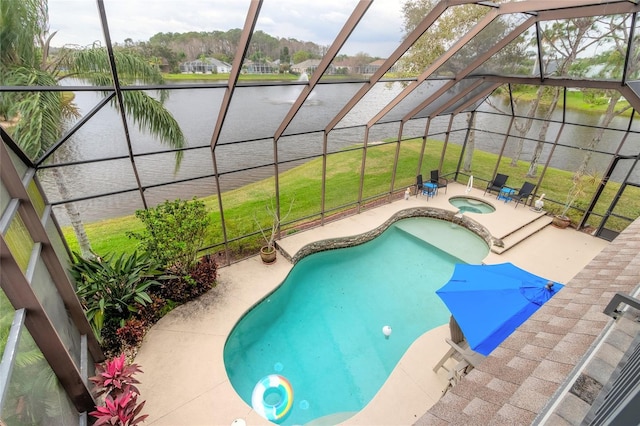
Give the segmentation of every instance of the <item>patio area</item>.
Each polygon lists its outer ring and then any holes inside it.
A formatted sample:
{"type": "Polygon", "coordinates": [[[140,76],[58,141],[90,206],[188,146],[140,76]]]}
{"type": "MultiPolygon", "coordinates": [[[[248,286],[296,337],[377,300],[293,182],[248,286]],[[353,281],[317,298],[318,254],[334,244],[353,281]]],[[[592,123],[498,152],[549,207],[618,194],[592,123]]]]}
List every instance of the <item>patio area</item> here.
{"type": "MultiPolygon", "coordinates": [[[[271,424],[256,413],[236,394],[227,377],[223,362],[223,348],[228,335],[242,315],[280,284],[293,266],[281,255],[274,265],[263,265],[258,256],[220,269],[217,287],[199,299],[174,310],[155,325],[148,333],[136,358],[145,374],[140,374],[142,399],[147,401],[143,411],[149,415],[146,425],[230,425],[236,419],[243,419],[248,425],[271,424]]],[[[280,247],[291,256],[308,243],[324,239],[359,234],[379,226],[395,213],[406,208],[426,206],[456,211],[448,200],[452,196],[467,195],[490,203],[497,209],[491,214],[465,214],[487,228],[494,237],[504,241],[504,247],[490,253],[483,262],[488,264],[510,262],[531,272],[556,281],[567,283],[610,243],[581,232],[558,229],[548,226],[549,218],[524,206],[497,200],[495,194],[483,196],[483,190],[474,189],[468,194],[464,185],[450,183],[446,195],[442,188],[436,197],[413,196],[307,231],[296,233],[278,242],[280,247]]],[[[448,326],[444,325],[426,333],[410,347],[380,391],[363,410],[342,424],[363,425],[414,424],[438,401],[447,382],[446,371],[433,372],[432,368],[449,348],[444,339],[449,336],[448,326]]],[[[330,417],[317,420],[314,424],[336,424],[330,417]]]]}

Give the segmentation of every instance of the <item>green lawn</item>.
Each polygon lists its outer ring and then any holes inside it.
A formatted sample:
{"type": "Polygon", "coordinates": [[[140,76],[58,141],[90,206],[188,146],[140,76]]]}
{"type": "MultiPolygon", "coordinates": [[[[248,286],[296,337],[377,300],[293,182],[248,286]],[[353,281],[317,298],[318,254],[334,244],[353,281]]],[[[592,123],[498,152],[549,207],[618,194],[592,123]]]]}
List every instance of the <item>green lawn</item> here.
{"type": "MultiPolygon", "coordinates": [[[[230,244],[230,248],[239,254],[255,253],[262,242],[257,222],[266,225],[269,221],[264,205],[270,204],[274,191],[274,179],[270,178],[222,194],[228,240],[238,239],[230,244]]],[[[321,205],[322,159],[318,158],[280,174],[281,210],[285,213],[293,199],[292,211],[287,220],[288,228],[301,223],[318,218],[321,205]]],[[[353,205],[357,201],[361,166],[361,149],[330,154],[327,158],[326,202],[325,209],[337,212],[353,205]]],[[[112,252],[124,252],[131,253],[136,249],[137,241],[127,238],[127,231],[142,229],[142,224],[134,215],[85,224],[86,230],[95,251],[101,255],[112,252]]],[[[367,158],[363,198],[367,199],[388,194],[396,148],[396,143],[369,147],[367,158]]],[[[402,191],[414,183],[421,143],[421,139],[402,141],[394,191],[402,191]]],[[[549,168],[538,192],[546,194],[546,210],[558,213],[562,207],[549,201],[554,200],[562,203],[571,185],[572,173],[549,168]]],[[[473,161],[474,186],[482,190],[487,186],[484,180],[491,179],[497,155],[476,150],[473,161]]],[[[221,244],[223,239],[217,196],[202,198],[210,212],[211,224],[207,245],[221,244]]],[[[518,188],[526,179],[536,184],[538,180],[525,178],[529,163],[522,161],[515,167],[510,167],[510,159],[503,157],[498,171],[509,175],[509,185],[518,188]]],[[[428,171],[437,167],[436,160],[442,151],[442,141],[428,140],[423,163],[423,174],[428,175],[428,171]]],[[[456,169],[461,147],[457,145],[448,145],[442,174],[452,174],[456,169]]],[[[617,213],[632,218],[640,216],[640,193],[628,199],[635,201],[623,203],[617,213]]],[[[613,183],[608,185],[596,210],[602,214],[620,185],[613,183]]],[[[79,250],[71,227],[64,227],[63,231],[72,250],[79,250]]],[[[596,188],[592,188],[576,205],[584,208],[596,188]]],[[[575,223],[581,216],[580,212],[572,212],[571,216],[575,223]]],[[[466,185],[467,177],[462,176],[459,181],[466,185]]]]}
{"type": "MultiPolygon", "coordinates": [[[[226,73],[210,74],[194,74],[196,73],[183,74],[163,73],[162,75],[165,80],[170,81],[182,81],[205,80],[224,82],[228,82],[230,74],[226,73]]],[[[287,73],[261,74],[241,74],[239,76],[239,81],[250,81],[254,82],[263,81],[298,81],[299,75],[287,73]]],[[[334,75],[328,74],[322,76],[322,80],[343,80],[364,79],[364,77],[357,75],[334,75]]],[[[392,78],[393,74],[387,74],[384,78],[392,78]]]]}
{"type": "MultiPolygon", "coordinates": [[[[220,73],[218,74],[163,74],[163,78],[168,81],[175,81],[182,80],[186,81],[199,80],[208,80],[225,82],[229,80],[229,73],[220,73]]],[[[295,81],[300,77],[292,74],[240,74],[239,79],[241,81],[281,81],[288,80],[295,81]]]]}
{"type": "MultiPolygon", "coordinates": [[[[568,90],[566,98],[567,100],[567,109],[589,113],[600,114],[605,113],[608,107],[608,100],[604,95],[595,99],[595,102],[587,102],[583,93],[579,91],[568,90]]],[[[513,93],[516,98],[523,101],[530,101],[536,98],[537,88],[531,87],[526,88],[519,86],[513,93]]],[[[623,99],[617,104],[616,109],[629,108],[621,114],[623,116],[630,117],[631,113],[633,109],[629,107],[629,103],[623,99]]],[[[561,96],[557,107],[561,109],[564,104],[564,98],[561,96]]],[[[550,97],[544,97],[541,104],[550,103],[550,97]]]]}

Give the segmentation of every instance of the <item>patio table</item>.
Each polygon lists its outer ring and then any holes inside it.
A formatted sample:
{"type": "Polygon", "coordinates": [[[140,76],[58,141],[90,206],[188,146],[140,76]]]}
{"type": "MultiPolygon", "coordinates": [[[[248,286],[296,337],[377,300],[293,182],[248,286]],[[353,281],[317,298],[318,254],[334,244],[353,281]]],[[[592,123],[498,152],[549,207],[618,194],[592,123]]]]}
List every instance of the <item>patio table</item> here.
{"type": "Polygon", "coordinates": [[[504,200],[505,204],[511,201],[512,200],[512,196],[516,191],[515,189],[507,187],[503,187],[498,195],[497,199],[500,200],[504,200]]]}

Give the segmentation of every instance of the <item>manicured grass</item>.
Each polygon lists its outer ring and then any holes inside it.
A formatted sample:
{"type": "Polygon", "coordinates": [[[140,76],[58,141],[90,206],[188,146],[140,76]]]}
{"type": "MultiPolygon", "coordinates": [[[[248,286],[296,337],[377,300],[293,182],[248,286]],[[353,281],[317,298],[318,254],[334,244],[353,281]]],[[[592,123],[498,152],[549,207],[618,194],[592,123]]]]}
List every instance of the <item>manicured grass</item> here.
{"type": "MultiPolygon", "coordinates": [[[[608,100],[604,97],[599,98],[597,103],[592,103],[586,102],[583,93],[579,91],[568,90],[566,95],[568,109],[588,113],[600,114],[605,113],[608,107],[608,100]]],[[[523,101],[531,101],[536,98],[537,88],[524,88],[520,87],[514,91],[514,96],[523,101]]],[[[615,108],[618,110],[629,107],[629,103],[622,98],[615,108]]],[[[632,109],[630,107],[620,115],[628,117],[630,116],[632,109]]],[[[564,105],[564,99],[562,93],[557,107],[560,108],[564,105]]],[[[550,102],[550,97],[543,98],[542,103],[545,104],[550,102]]]]}
{"type": "MultiPolygon", "coordinates": [[[[273,202],[274,178],[268,178],[245,187],[223,193],[222,198],[228,239],[240,239],[230,244],[231,249],[238,253],[255,253],[262,242],[257,222],[268,228],[269,220],[265,206],[273,202]],[[252,233],[257,233],[251,237],[243,237],[252,233]]],[[[282,214],[286,213],[293,199],[293,207],[287,223],[318,218],[321,205],[322,159],[318,158],[280,174],[279,180],[282,214]]],[[[361,149],[333,153],[327,157],[326,209],[343,209],[357,201],[361,166],[361,149]]],[[[142,224],[134,215],[86,224],[86,230],[95,251],[101,255],[112,252],[133,252],[137,246],[137,241],[127,237],[127,232],[141,230],[142,224]]],[[[396,143],[373,146],[368,149],[363,198],[388,195],[396,149],[396,143]]],[[[537,194],[546,193],[545,210],[556,213],[560,212],[562,205],[553,204],[552,199],[562,204],[570,187],[573,173],[555,169],[548,169],[537,194]]],[[[394,191],[401,191],[414,184],[421,144],[421,139],[402,141],[394,191]]],[[[467,174],[474,174],[474,187],[484,189],[493,172],[497,158],[495,154],[475,150],[473,160],[473,170],[467,174]]],[[[510,166],[510,158],[502,158],[498,172],[510,175],[508,185],[518,189],[525,180],[537,184],[537,178],[527,178],[528,162],[522,161],[515,167],[510,166]]],[[[219,244],[224,240],[222,231],[217,196],[202,198],[210,212],[211,224],[207,245],[219,244]]],[[[437,168],[436,160],[440,155],[443,143],[435,140],[428,140],[422,167],[423,174],[427,179],[429,170],[437,168]]],[[[633,218],[640,216],[640,192],[634,195],[629,194],[616,210],[618,214],[633,218]]],[[[456,169],[461,147],[457,145],[449,144],[441,174],[450,176],[456,169]]],[[[605,189],[596,210],[602,214],[619,188],[618,183],[610,183],[605,189]]],[[[71,227],[65,227],[63,231],[72,250],[79,250],[71,227]]],[[[589,189],[587,194],[577,202],[576,206],[585,208],[596,187],[589,189]]],[[[575,223],[582,215],[578,212],[570,212],[575,223]]],[[[460,183],[466,184],[467,176],[459,176],[460,183]]],[[[594,217],[595,226],[599,219],[594,217]]]]}
{"type": "MultiPolygon", "coordinates": [[[[216,74],[197,74],[193,73],[185,74],[175,74],[163,73],[163,78],[168,81],[180,81],[207,80],[225,82],[229,80],[229,74],[222,73],[216,74]]],[[[239,81],[296,81],[300,78],[298,75],[286,73],[282,74],[276,73],[278,74],[239,74],[239,81]]],[[[328,74],[322,76],[322,80],[350,80],[365,79],[365,77],[358,75],[350,75],[328,74]]],[[[393,78],[393,74],[386,74],[383,78],[393,78]]]]}
{"type": "MultiPolygon", "coordinates": [[[[164,79],[169,81],[184,80],[182,81],[199,80],[228,81],[230,74],[220,73],[218,74],[163,74],[164,79]]],[[[240,74],[239,79],[241,81],[296,81],[300,76],[286,73],[288,74],[240,74]]]]}

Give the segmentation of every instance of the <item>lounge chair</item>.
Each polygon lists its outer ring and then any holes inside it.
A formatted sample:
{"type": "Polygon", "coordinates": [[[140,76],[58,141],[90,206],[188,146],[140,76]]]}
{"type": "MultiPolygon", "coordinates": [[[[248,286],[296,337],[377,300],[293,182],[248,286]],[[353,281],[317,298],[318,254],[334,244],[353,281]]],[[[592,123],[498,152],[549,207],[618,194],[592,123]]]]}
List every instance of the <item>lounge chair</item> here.
{"type": "Polygon", "coordinates": [[[529,182],[525,182],[518,192],[518,193],[511,195],[511,199],[516,200],[515,209],[521,201],[526,205],[527,200],[532,193],[535,188],[535,185],[529,182]]]}
{"type": "Polygon", "coordinates": [[[430,173],[431,179],[430,177],[430,182],[436,184],[438,189],[441,188],[445,188],[445,195],[447,190],[448,181],[446,178],[442,177],[439,176],[439,170],[432,170],[430,173]]]}
{"type": "Polygon", "coordinates": [[[443,368],[451,373],[451,371],[446,367],[444,365],[447,360],[455,356],[456,354],[472,368],[479,364],[485,357],[481,354],[470,349],[462,331],[454,317],[450,316],[449,327],[451,338],[445,338],[445,341],[449,344],[450,348],[448,351],[434,367],[432,371],[436,372],[441,368],[443,368]]]}
{"type": "Polygon", "coordinates": [[[423,178],[421,174],[418,174],[416,178],[416,198],[420,192],[423,190],[424,185],[423,184],[423,178]]]}
{"type": "Polygon", "coordinates": [[[438,364],[434,367],[433,371],[437,372],[439,368],[444,368],[447,372],[447,383],[442,392],[442,397],[450,389],[454,387],[468,372],[480,364],[485,358],[485,356],[468,348],[467,342],[463,341],[459,344],[448,338],[444,339],[451,347],[438,364]],[[451,368],[447,368],[443,363],[452,358],[457,361],[451,368]]]}
{"type": "Polygon", "coordinates": [[[486,195],[487,191],[491,192],[495,192],[499,194],[501,190],[506,184],[507,180],[509,176],[507,175],[502,174],[498,173],[492,182],[489,182],[486,189],[485,190],[484,194],[486,195]]]}
{"type": "Polygon", "coordinates": [[[446,338],[445,341],[471,366],[474,367],[478,366],[485,358],[485,356],[467,347],[463,347],[454,342],[450,339],[446,338]]]}

